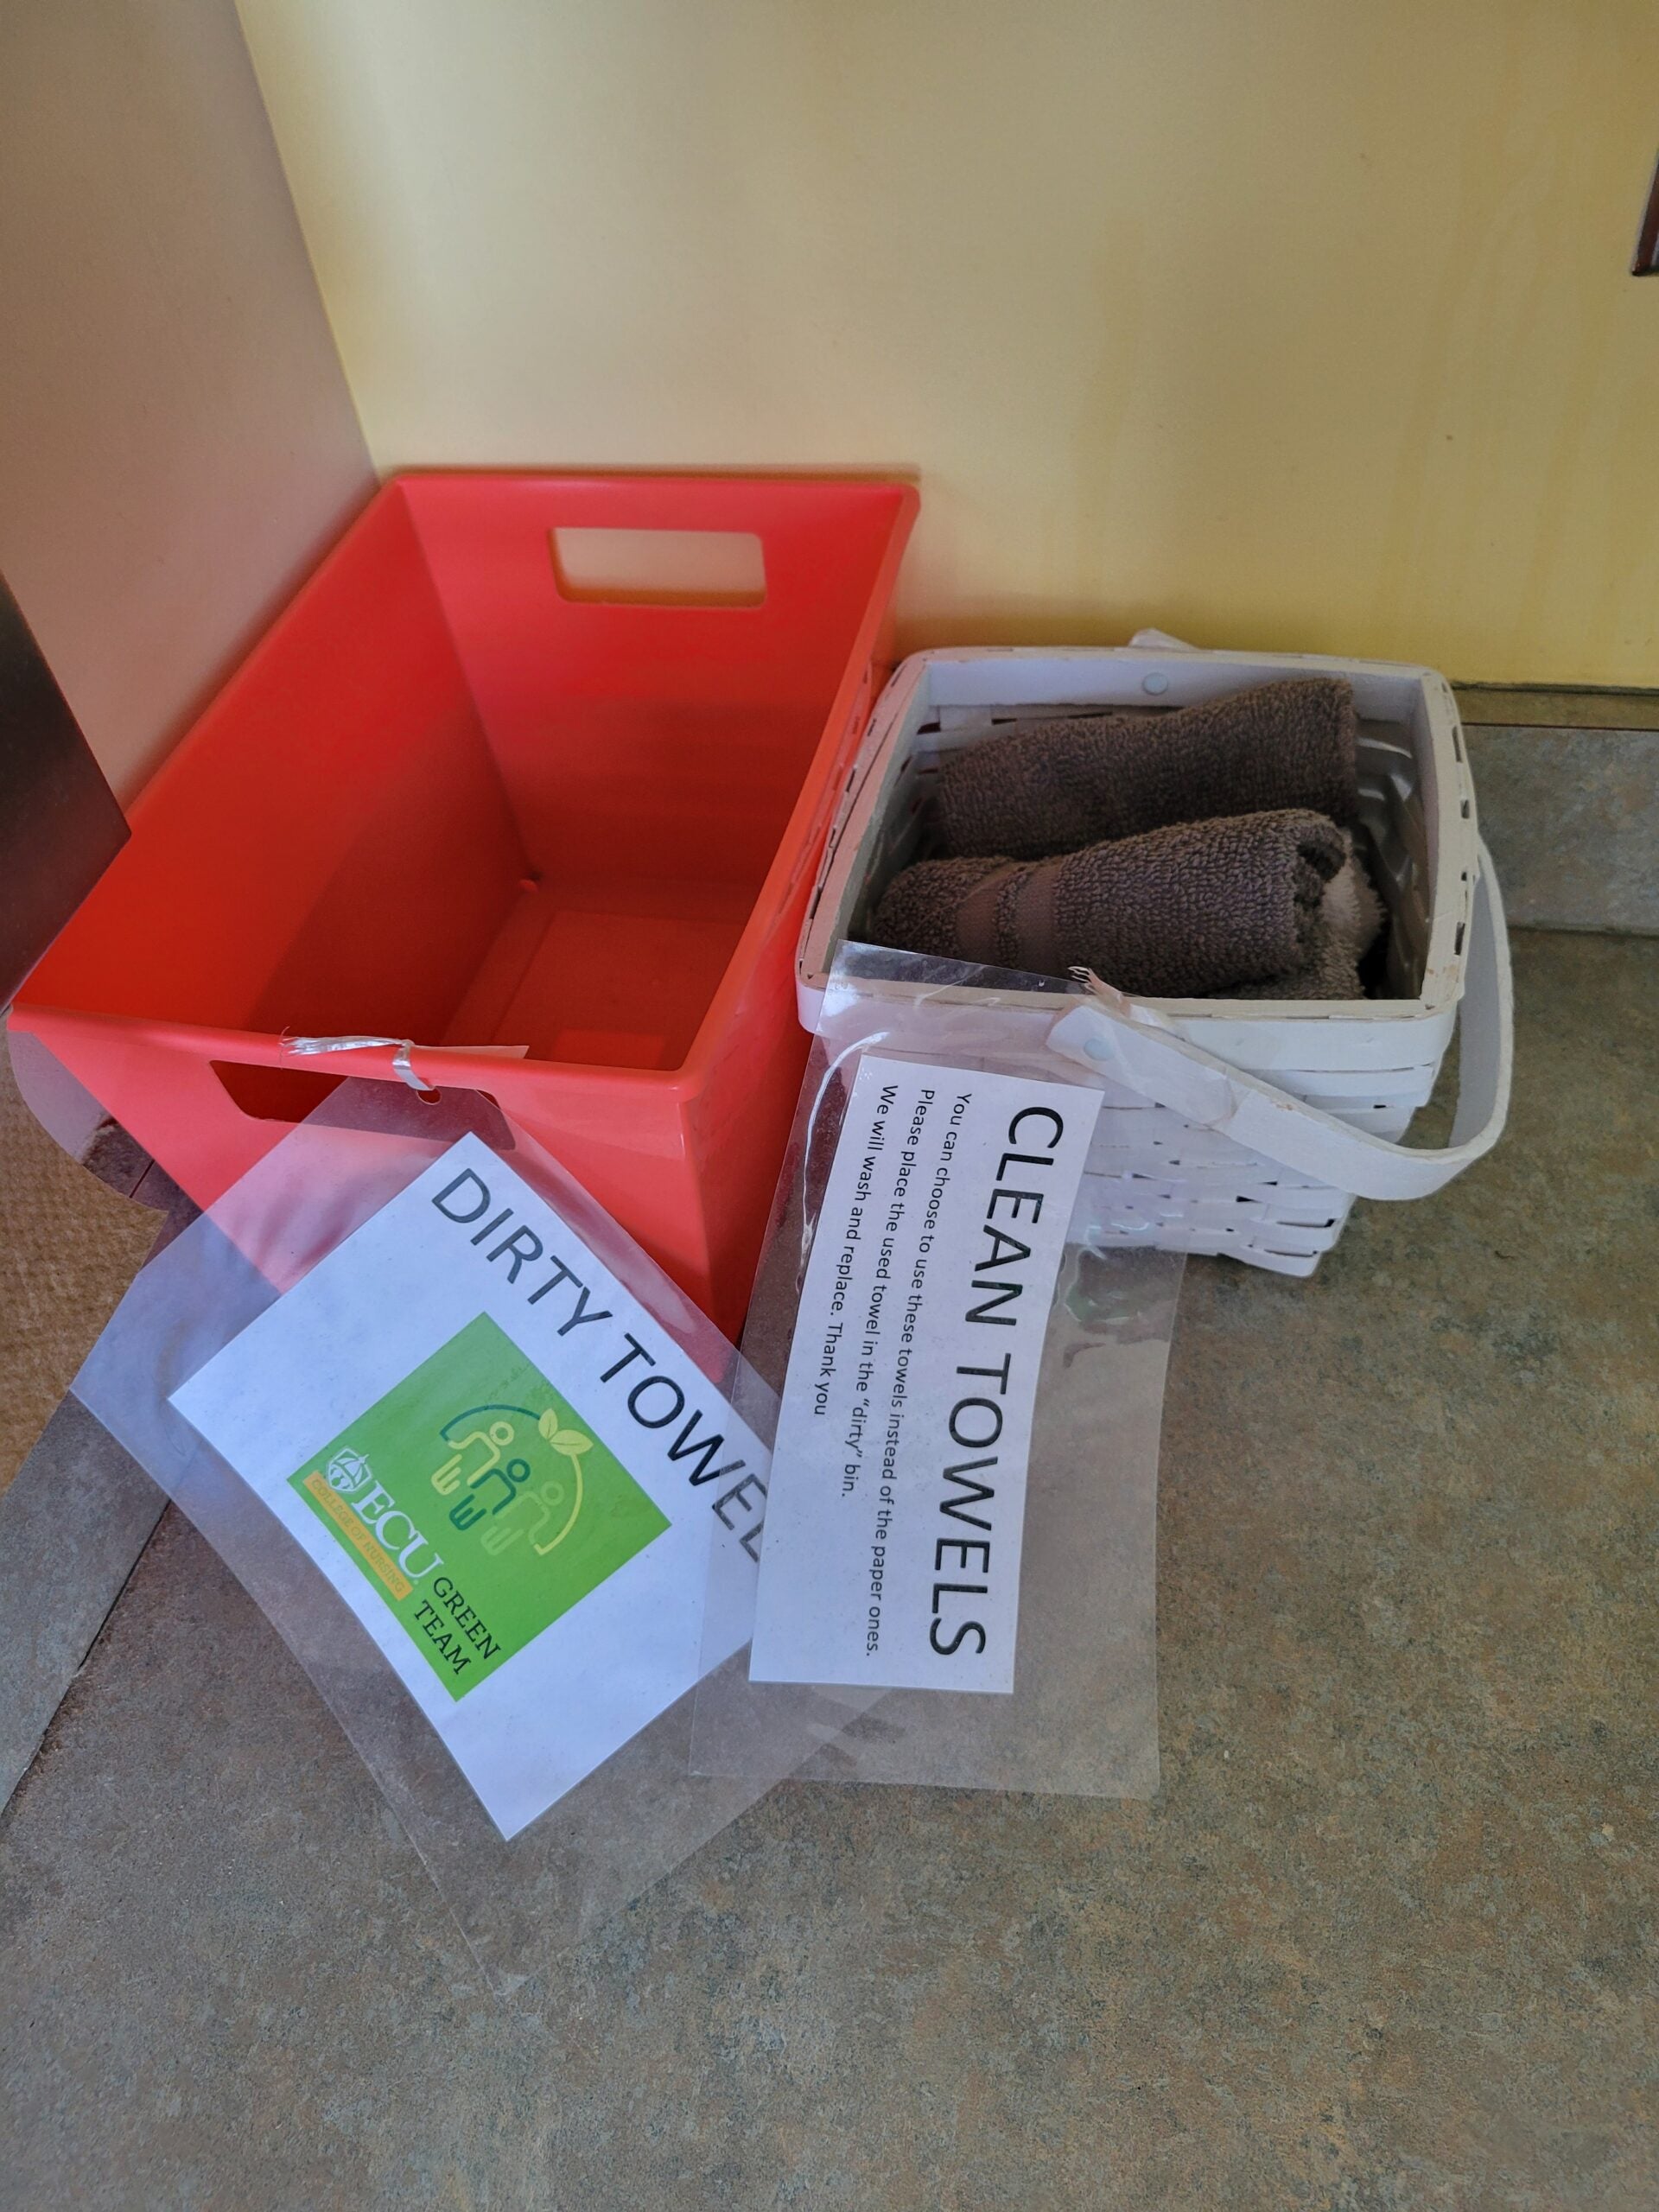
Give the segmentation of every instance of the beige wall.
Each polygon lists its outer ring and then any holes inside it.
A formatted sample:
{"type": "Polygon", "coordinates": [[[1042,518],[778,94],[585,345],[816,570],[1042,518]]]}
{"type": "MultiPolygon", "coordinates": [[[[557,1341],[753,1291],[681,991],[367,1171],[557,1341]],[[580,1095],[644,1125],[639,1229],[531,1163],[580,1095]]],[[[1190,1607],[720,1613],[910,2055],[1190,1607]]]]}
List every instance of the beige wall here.
{"type": "Polygon", "coordinates": [[[369,465],[230,0],[16,0],[0,10],[0,564],[107,774],[129,796],[200,698],[369,487],[369,465]]]}
{"type": "Polygon", "coordinates": [[[1211,642],[1422,656],[1462,677],[1659,683],[1659,285],[1624,273],[1659,129],[1659,10],[1649,0],[240,0],[245,22],[345,363],[377,462],[903,463],[920,468],[925,510],[903,588],[909,639],[1116,638],[1148,619],[1211,642]]]}

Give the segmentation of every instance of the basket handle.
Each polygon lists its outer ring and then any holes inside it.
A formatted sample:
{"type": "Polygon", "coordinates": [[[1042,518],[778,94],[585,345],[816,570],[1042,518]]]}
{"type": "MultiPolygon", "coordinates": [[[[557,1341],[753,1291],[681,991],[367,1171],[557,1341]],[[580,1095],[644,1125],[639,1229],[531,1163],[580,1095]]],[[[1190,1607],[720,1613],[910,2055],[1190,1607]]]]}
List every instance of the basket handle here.
{"type": "Polygon", "coordinates": [[[1357,1128],[1185,1039],[1145,1008],[1108,988],[1057,1021],[1047,1039],[1053,1050],[1301,1176],[1362,1198],[1409,1199],[1435,1192],[1494,1146],[1504,1126],[1510,1095],[1513,1050],[1512,984],[1502,899],[1490,856],[1483,842],[1472,906],[1465,991],[1459,1010],[1459,1097],[1450,1143],[1439,1151],[1409,1148],[1357,1128]]]}

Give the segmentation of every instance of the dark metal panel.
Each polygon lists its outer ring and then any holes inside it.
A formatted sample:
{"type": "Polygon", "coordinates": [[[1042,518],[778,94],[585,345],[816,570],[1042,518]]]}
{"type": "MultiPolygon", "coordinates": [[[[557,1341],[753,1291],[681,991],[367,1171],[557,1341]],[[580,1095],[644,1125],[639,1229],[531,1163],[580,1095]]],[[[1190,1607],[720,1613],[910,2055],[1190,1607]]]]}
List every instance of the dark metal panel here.
{"type": "Polygon", "coordinates": [[[10,592],[0,578],[0,1004],[6,1003],[130,835],[126,821],[10,592]]]}

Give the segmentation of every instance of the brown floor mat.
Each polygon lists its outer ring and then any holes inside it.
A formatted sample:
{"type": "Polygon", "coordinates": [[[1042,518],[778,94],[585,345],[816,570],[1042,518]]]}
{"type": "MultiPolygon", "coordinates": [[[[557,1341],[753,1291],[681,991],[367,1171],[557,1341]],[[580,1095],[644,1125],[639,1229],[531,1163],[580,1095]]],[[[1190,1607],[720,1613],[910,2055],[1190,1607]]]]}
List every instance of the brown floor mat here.
{"type": "Polygon", "coordinates": [[[154,1242],[160,1225],[156,1212],[114,1193],[66,1155],[35,1122],[18,1090],[0,1032],[0,1491],[10,1483],[154,1242]]]}

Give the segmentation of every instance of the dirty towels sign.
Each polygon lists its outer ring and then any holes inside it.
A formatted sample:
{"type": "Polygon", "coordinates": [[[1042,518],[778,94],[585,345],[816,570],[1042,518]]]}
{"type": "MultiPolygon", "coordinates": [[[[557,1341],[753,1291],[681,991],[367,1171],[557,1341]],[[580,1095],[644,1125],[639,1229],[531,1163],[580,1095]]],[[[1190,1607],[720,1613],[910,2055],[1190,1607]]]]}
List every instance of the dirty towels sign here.
{"type": "Polygon", "coordinates": [[[851,1092],[809,1258],[776,1440],[750,1668],[751,1680],[1003,1692],[1013,1690],[1027,1456],[1043,1344],[1065,1236],[1101,1098],[1097,1090],[869,1056],[861,1062],[851,1092]]]}
{"type": "Polygon", "coordinates": [[[177,1392],[173,1402],[283,1522],[358,1617],[440,1734],[499,1827],[509,1836],[545,1809],[741,1645],[747,1624],[738,1605],[728,1629],[703,1618],[712,1542],[734,1554],[715,1584],[752,1595],[766,1495],[768,1454],[721,1393],[565,1220],[486,1146],[469,1135],[359,1229],[177,1392]]]}

